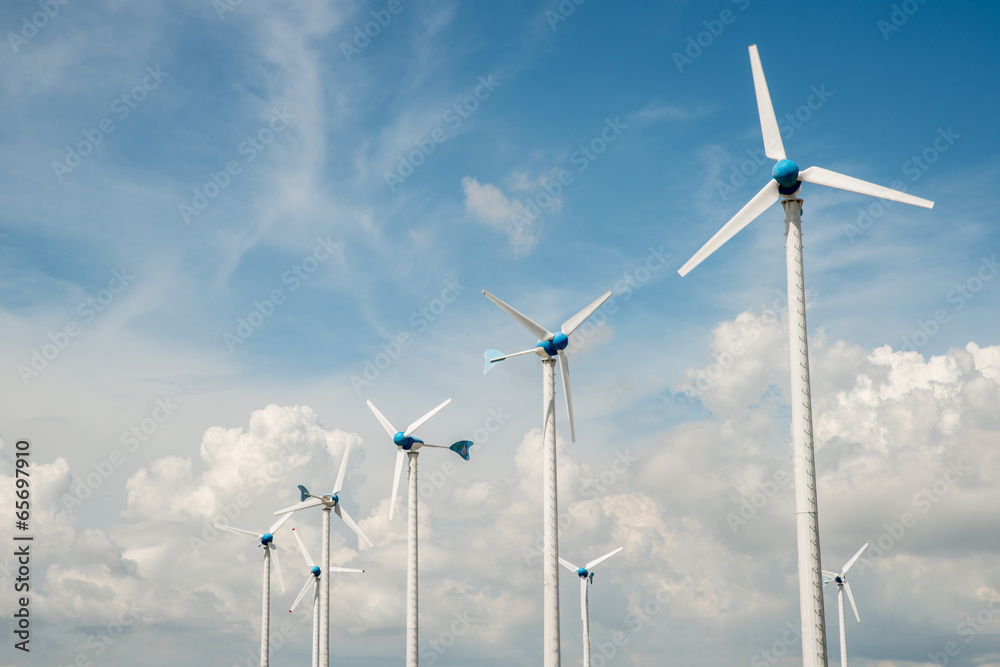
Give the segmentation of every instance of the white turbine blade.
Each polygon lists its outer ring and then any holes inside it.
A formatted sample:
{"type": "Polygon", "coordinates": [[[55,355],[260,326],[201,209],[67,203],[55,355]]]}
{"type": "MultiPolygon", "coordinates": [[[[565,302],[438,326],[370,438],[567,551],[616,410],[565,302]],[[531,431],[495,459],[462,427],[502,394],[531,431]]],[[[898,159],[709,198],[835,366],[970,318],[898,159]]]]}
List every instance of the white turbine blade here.
{"type": "Polygon", "coordinates": [[[347,524],[350,529],[356,533],[359,539],[359,549],[363,550],[373,548],[374,545],[371,541],[361,530],[345,510],[344,511],[339,503],[334,508],[335,513],[347,524]]]}
{"type": "Polygon", "coordinates": [[[298,546],[303,557],[306,563],[310,568],[315,567],[315,564],[308,553],[304,544],[297,533],[293,527],[292,531],[298,546]]]}
{"type": "Polygon", "coordinates": [[[451,397],[425,414],[417,420],[411,423],[404,432],[404,436],[408,437],[417,429],[451,402],[451,397]]]}
{"type": "Polygon", "coordinates": [[[587,593],[588,578],[581,578],[581,619],[586,622],[587,621],[585,613],[585,604],[587,593]]]}
{"type": "Polygon", "coordinates": [[[798,178],[801,181],[871,196],[930,209],[934,207],[934,202],[885,187],[871,183],[822,168],[814,166],[800,171],[798,178]]]}
{"type": "Polygon", "coordinates": [[[272,535],[291,517],[291,513],[285,513],[281,518],[271,525],[268,531],[272,535]]]}
{"type": "Polygon", "coordinates": [[[329,570],[335,573],[362,573],[365,571],[362,569],[358,569],[338,567],[330,567],[329,570]]]}
{"type": "Polygon", "coordinates": [[[566,335],[569,336],[612,295],[611,291],[609,290],[575,315],[563,323],[561,331],[566,335]]]}
{"type": "Polygon", "coordinates": [[[690,259],[677,272],[683,277],[742,229],[760,215],[775,202],[779,199],[778,183],[772,179],[731,219],[690,259]]]}
{"type": "Polygon", "coordinates": [[[851,590],[849,583],[845,581],[844,586],[846,592],[852,608],[856,617],[857,621],[860,622],[860,619],[851,590]]]}
{"type": "Polygon", "coordinates": [[[843,566],[842,571],[845,575],[857,560],[860,556],[867,548],[869,544],[866,542],[852,558],[843,566]]]}
{"type": "Polygon", "coordinates": [[[270,551],[274,561],[276,573],[281,591],[284,593],[285,589],[281,572],[280,563],[277,553],[277,548],[272,544],[268,547],[270,551]]]}
{"type": "Polygon", "coordinates": [[[516,310],[498,298],[494,296],[485,290],[483,290],[483,294],[511,316],[540,340],[550,340],[553,336],[553,334],[516,310]]]}
{"type": "Polygon", "coordinates": [[[623,547],[620,547],[612,551],[587,564],[584,568],[589,571],[605,560],[609,558],[619,552],[623,550],[623,547]]]}
{"type": "Polygon", "coordinates": [[[369,398],[367,404],[387,433],[391,438],[394,437],[397,431],[375,406],[369,398]]]}
{"type": "Polygon", "coordinates": [[[558,354],[560,365],[566,405],[567,409],[570,428],[571,441],[575,443],[575,428],[573,415],[571,391],[568,357],[562,349],[558,354]]]}
{"type": "Polygon", "coordinates": [[[349,441],[344,452],[335,485],[332,495],[338,495],[342,489],[342,488],[345,477],[351,446],[349,441]]]}
{"type": "Polygon", "coordinates": [[[577,573],[579,568],[571,563],[560,557],[559,562],[566,568],[574,573],[577,573]]]}
{"type": "Polygon", "coordinates": [[[822,570],[822,575],[830,579],[831,580],[835,579],[838,575],[838,573],[830,572],[831,571],[822,570]]]}
{"type": "Polygon", "coordinates": [[[251,531],[213,523],[215,527],[232,533],[249,537],[253,539],[258,540],[263,537],[263,533],[251,531]]]}
{"type": "Polygon", "coordinates": [[[494,363],[498,362],[503,361],[509,358],[528,354],[537,353],[537,347],[527,350],[523,351],[489,359],[490,363],[494,363]]]}
{"type": "Polygon", "coordinates": [[[750,45],[749,50],[754,84],[760,120],[766,156],[776,161],[786,159],[780,132],[769,93],[757,47],[756,45],[750,45]]]}
{"type": "Polygon", "coordinates": [[[307,578],[305,584],[292,604],[289,609],[289,613],[293,612],[296,607],[311,586],[315,587],[315,578],[311,573],[307,578]]]}
{"type": "Polygon", "coordinates": [[[391,521],[394,511],[394,507],[397,495],[404,461],[406,454],[404,450],[398,447],[394,476],[393,487],[390,502],[390,507],[389,518],[391,521]]]}
{"type": "Polygon", "coordinates": [[[321,498],[311,498],[307,500],[286,508],[274,512],[275,516],[283,514],[286,514],[304,509],[324,504],[321,498]]]}

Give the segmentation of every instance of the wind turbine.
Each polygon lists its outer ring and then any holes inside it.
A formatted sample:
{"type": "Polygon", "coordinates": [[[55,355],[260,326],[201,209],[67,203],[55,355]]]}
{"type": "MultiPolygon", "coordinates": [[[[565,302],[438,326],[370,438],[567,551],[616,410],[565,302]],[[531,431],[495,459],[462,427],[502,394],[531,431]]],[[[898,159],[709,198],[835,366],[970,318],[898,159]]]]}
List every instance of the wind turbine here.
{"type": "Polygon", "coordinates": [[[844,565],[839,573],[823,571],[825,579],[824,584],[833,582],[837,583],[838,591],[839,617],[840,627],[840,651],[842,667],[848,666],[847,652],[844,596],[845,590],[858,623],[860,619],[849,584],[846,579],[846,573],[853,565],[868,546],[866,542],[853,557],[844,565]]]}
{"type": "Polygon", "coordinates": [[[786,268],[788,292],[792,426],[803,659],[804,667],[825,667],[827,663],[814,457],[801,235],[802,200],[797,197],[802,181],[926,208],[933,208],[933,202],[815,166],[802,170],[786,156],[756,45],[750,45],[749,52],[766,156],[777,161],[772,170],[772,179],[687,262],[678,271],[684,276],[780,198],[785,211],[786,241],[786,268]]]}
{"type": "Polygon", "coordinates": [[[558,333],[553,334],[484,289],[483,294],[511,316],[538,339],[536,346],[528,350],[491,359],[492,364],[511,357],[534,353],[541,357],[543,371],[543,615],[544,667],[560,667],[558,552],[558,519],[555,414],[555,357],[559,358],[572,441],[576,442],[571,398],[569,365],[565,350],[568,345],[568,337],[612,295],[609,290],[564,323],[558,333]]]}
{"type": "Polygon", "coordinates": [[[412,436],[416,430],[451,402],[450,398],[411,423],[404,431],[397,431],[370,400],[366,400],[368,406],[397,447],[397,453],[392,493],[390,504],[389,519],[392,519],[404,458],[408,458],[409,487],[408,500],[408,535],[407,608],[406,663],[407,667],[416,667],[418,663],[418,546],[417,539],[418,517],[417,511],[418,505],[417,480],[418,468],[417,459],[420,449],[424,447],[451,449],[468,461],[468,450],[474,443],[465,440],[457,442],[449,447],[428,444],[412,436]]]}
{"type": "MultiPolygon", "coordinates": [[[[320,496],[312,495],[304,485],[298,485],[302,502],[275,512],[275,515],[286,514],[313,507],[322,506],[323,515],[321,556],[322,570],[330,572],[329,562],[331,510],[337,514],[351,530],[357,534],[359,542],[359,549],[369,549],[375,546],[341,506],[339,495],[342,489],[351,445],[347,445],[334,488],[331,493],[320,496]]],[[[320,629],[319,647],[321,667],[327,667],[329,663],[329,577],[325,582],[320,584],[320,629]]]]}
{"type": "MultiPolygon", "coordinates": [[[[310,570],[305,583],[295,600],[289,609],[289,613],[293,612],[311,586],[313,592],[313,626],[312,649],[312,667],[318,667],[320,652],[320,585],[322,572],[321,568],[314,563],[294,527],[292,531],[302,555],[310,570]]],[[[329,572],[346,573],[363,573],[365,570],[337,567],[330,567],[329,572]]]]}
{"type": "Polygon", "coordinates": [[[270,562],[272,551],[274,552],[275,565],[280,588],[285,591],[281,574],[280,563],[273,540],[274,533],[286,522],[290,515],[279,518],[266,532],[256,532],[214,523],[214,527],[233,533],[254,539],[259,541],[259,547],[264,547],[263,570],[263,592],[260,661],[261,667],[268,667],[269,661],[269,612],[270,590],[270,562]]]}
{"type": "Polygon", "coordinates": [[[583,623],[583,667],[590,667],[590,641],[589,618],[588,584],[592,584],[594,576],[592,569],[602,562],[621,551],[624,547],[620,547],[594,560],[579,568],[562,558],[558,560],[564,567],[578,575],[581,583],[581,616],[583,623]]]}

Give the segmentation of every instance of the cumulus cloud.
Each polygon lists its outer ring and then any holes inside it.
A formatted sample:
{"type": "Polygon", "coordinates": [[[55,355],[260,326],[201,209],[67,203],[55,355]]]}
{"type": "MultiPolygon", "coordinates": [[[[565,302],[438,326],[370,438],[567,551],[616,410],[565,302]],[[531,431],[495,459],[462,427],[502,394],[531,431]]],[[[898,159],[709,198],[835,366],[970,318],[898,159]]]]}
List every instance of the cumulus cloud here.
{"type": "Polygon", "coordinates": [[[462,180],[466,209],[476,221],[505,234],[515,252],[522,253],[531,250],[537,242],[537,225],[538,207],[531,201],[528,206],[518,200],[508,198],[500,188],[489,183],[481,184],[474,178],[466,177],[462,180]]]}

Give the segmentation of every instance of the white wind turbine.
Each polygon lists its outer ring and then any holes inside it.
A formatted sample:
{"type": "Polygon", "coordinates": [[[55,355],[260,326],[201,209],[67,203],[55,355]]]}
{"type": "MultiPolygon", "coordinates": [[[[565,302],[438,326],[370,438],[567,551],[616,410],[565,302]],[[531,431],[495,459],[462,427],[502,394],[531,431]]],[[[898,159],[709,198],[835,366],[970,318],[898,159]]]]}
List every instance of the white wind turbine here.
{"type": "Polygon", "coordinates": [[[866,542],[853,557],[844,565],[839,573],[823,571],[825,579],[824,584],[834,582],[838,585],[839,620],[840,624],[840,651],[842,667],[848,666],[847,652],[845,614],[844,596],[845,590],[851,606],[858,623],[860,619],[850,586],[846,579],[846,573],[853,565],[868,546],[866,542]]]}
{"type": "Polygon", "coordinates": [[[800,171],[797,165],[786,157],[756,44],[748,47],[766,156],[777,161],[772,170],[772,179],[687,262],[678,271],[684,276],[779,199],[785,209],[787,286],[788,290],[792,426],[803,660],[804,667],[826,667],[827,661],[815,474],[801,234],[802,200],[797,197],[802,181],[926,208],[933,208],[933,202],[815,166],[800,171]]]}
{"type": "Polygon", "coordinates": [[[619,552],[624,548],[620,547],[578,568],[561,557],[559,561],[564,567],[578,575],[581,583],[581,616],[583,624],[583,667],[590,667],[590,640],[589,617],[589,604],[588,587],[593,581],[594,575],[592,571],[597,565],[619,552]]]}
{"type": "MultiPolygon", "coordinates": [[[[323,570],[315,564],[298,534],[293,527],[292,531],[302,555],[310,570],[305,583],[289,609],[289,613],[293,612],[308,590],[312,587],[313,593],[313,625],[312,648],[312,667],[318,667],[320,658],[320,597],[321,579],[323,570]]],[[[364,569],[357,569],[337,567],[330,567],[328,571],[338,573],[363,573],[364,569]]]]}
{"type": "MultiPolygon", "coordinates": [[[[275,512],[275,515],[286,514],[313,507],[321,506],[323,513],[321,559],[322,571],[330,571],[329,563],[331,510],[338,515],[351,530],[357,534],[359,542],[359,549],[373,549],[373,544],[341,506],[339,495],[343,486],[350,449],[349,444],[344,454],[334,489],[331,493],[320,496],[313,495],[302,485],[298,486],[301,496],[301,502],[297,504],[275,512]]],[[[319,647],[321,667],[329,667],[329,577],[325,581],[320,583],[320,630],[319,647]]]]}
{"type": "Polygon", "coordinates": [[[565,351],[568,345],[568,337],[612,295],[609,290],[563,324],[560,332],[553,334],[484,289],[483,294],[511,316],[539,340],[533,349],[489,359],[491,364],[511,357],[533,353],[541,357],[543,372],[543,603],[543,667],[560,667],[558,553],[558,519],[555,414],[555,357],[559,358],[570,427],[571,440],[575,442],[575,433],[570,386],[569,364],[565,351]]]}
{"type": "Polygon", "coordinates": [[[474,443],[465,440],[454,443],[450,447],[428,444],[412,436],[416,430],[451,402],[450,398],[445,401],[412,423],[403,431],[397,431],[370,400],[366,400],[368,406],[397,447],[397,454],[389,514],[389,519],[392,519],[404,458],[408,460],[408,531],[407,604],[406,663],[407,667],[415,667],[418,663],[418,546],[417,540],[418,516],[417,458],[422,447],[451,449],[468,461],[470,448],[474,443]]]}
{"type": "Polygon", "coordinates": [[[277,521],[265,532],[256,532],[214,523],[213,525],[220,529],[259,541],[259,547],[264,547],[263,568],[263,591],[261,631],[260,663],[261,667],[269,667],[269,613],[270,591],[270,563],[272,551],[274,552],[275,567],[280,588],[284,592],[284,587],[276,547],[273,543],[273,535],[286,522],[290,515],[283,517],[277,521]]]}

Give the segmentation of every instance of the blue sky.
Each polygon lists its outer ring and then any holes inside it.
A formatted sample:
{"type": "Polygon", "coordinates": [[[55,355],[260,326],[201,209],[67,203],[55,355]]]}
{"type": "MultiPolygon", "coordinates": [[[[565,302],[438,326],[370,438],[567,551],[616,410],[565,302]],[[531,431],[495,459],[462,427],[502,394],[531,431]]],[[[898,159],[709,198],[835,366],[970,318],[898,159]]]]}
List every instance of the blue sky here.
{"type": "MultiPolygon", "coordinates": [[[[789,465],[782,213],[774,206],[684,279],[675,271],[768,180],[746,47],[757,43],[789,157],[933,199],[931,212],[808,185],[802,191],[824,562],[844,562],[864,541],[875,543],[957,459],[977,470],[951,483],[909,534],[875,556],[855,587],[864,623],[849,627],[853,665],[924,665],[954,637],[962,646],[952,665],[1000,665],[993,618],[967,642],[957,626],[999,598],[994,531],[998,384],[996,217],[998,16],[993,3],[596,2],[256,2],[37,3],[18,0],[0,9],[0,51],[0,291],[3,475],[12,477],[14,442],[28,437],[39,474],[33,663],[69,664],[78,654],[104,665],[130,664],[138,646],[171,646],[177,662],[240,661],[255,643],[259,587],[253,552],[223,538],[195,555],[189,543],[264,462],[291,442],[320,448],[287,464],[235,521],[259,525],[309,478],[332,481],[346,442],[353,442],[350,506],[378,547],[359,555],[341,534],[337,555],[379,574],[337,590],[365,613],[342,613],[333,640],[346,664],[395,665],[402,648],[403,523],[386,521],[393,453],[363,401],[371,397],[393,421],[406,422],[451,395],[429,438],[483,436],[470,461],[425,498],[424,637],[435,638],[453,613],[469,610],[476,622],[436,664],[535,664],[541,640],[538,559],[523,555],[537,528],[538,369],[524,357],[482,376],[484,349],[521,350],[535,341],[479,293],[485,288],[551,329],[609,288],[617,293],[571,350],[578,443],[564,446],[560,501],[573,518],[560,534],[571,561],[626,545],[591,594],[594,642],[628,633],[609,665],[732,663],[792,664],[798,645],[771,661],[761,656],[797,618],[791,491],[783,485],[743,530],[726,518],[789,465]],[[148,610],[101,654],[82,646],[129,602],[148,610]],[[79,505],[65,503],[117,450],[123,459],[79,505]],[[671,599],[637,629],[634,614],[662,589],[671,599]],[[122,435],[145,424],[144,439],[131,451],[122,435]]],[[[578,661],[575,581],[563,581],[564,661],[578,661]]],[[[827,597],[831,659],[837,658],[835,596],[827,597]]],[[[304,633],[284,648],[301,660],[309,649],[304,633]]]]}

